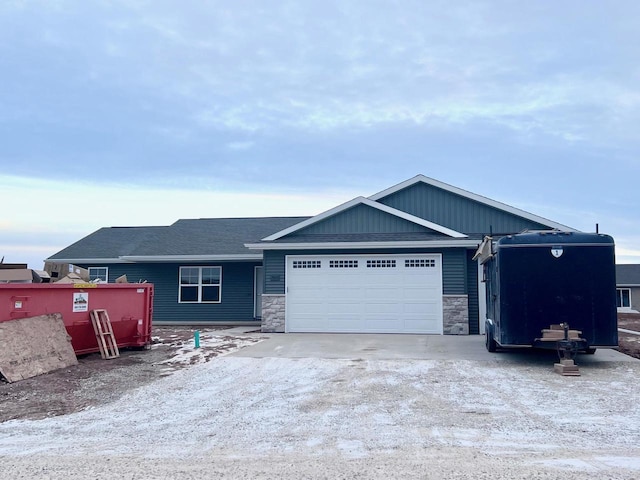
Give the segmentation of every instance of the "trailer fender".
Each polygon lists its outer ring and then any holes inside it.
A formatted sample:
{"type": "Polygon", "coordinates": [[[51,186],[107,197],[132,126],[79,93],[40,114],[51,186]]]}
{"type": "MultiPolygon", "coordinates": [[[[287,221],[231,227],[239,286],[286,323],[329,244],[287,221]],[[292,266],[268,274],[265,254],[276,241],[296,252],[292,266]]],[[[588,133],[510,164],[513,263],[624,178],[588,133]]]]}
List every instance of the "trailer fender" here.
{"type": "Polygon", "coordinates": [[[489,318],[485,322],[485,346],[488,352],[492,353],[496,352],[497,348],[497,343],[494,337],[494,328],[493,323],[489,318]]]}

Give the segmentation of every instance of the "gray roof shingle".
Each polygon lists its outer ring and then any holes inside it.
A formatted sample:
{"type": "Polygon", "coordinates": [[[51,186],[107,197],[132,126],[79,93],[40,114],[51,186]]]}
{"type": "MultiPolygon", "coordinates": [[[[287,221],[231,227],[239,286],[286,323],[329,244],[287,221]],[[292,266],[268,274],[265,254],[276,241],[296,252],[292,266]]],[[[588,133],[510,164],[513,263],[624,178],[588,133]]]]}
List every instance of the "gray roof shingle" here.
{"type": "Polygon", "coordinates": [[[617,264],[616,267],[616,284],[619,286],[640,286],[640,264],[617,264]]]}
{"type": "Polygon", "coordinates": [[[124,256],[212,255],[240,255],[251,253],[243,244],[257,242],[262,238],[307,219],[309,217],[263,217],[255,218],[182,219],[169,226],[139,227],[108,227],[102,228],[51,256],[47,260],[114,259],[124,256]]]}

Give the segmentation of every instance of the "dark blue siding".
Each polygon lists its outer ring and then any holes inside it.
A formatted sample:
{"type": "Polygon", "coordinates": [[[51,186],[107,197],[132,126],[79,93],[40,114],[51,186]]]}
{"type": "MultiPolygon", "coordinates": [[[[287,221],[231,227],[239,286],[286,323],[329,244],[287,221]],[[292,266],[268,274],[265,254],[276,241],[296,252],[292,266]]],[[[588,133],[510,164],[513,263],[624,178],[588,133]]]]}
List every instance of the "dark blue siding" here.
{"type": "Polygon", "coordinates": [[[365,205],[358,205],[296,232],[298,234],[348,234],[371,233],[397,233],[418,232],[431,231],[424,227],[390,214],[365,205]]]}
{"type": "Polygon", "coordinates": [[[467,293],[466,249],[447,249],[443,251],[443,293],[450,295],[462,295],[467,293]]]}
{"type": "Polygon", "coordinates": [[[549,229],[549,227],[537,223],[461,196],[423,183],[419,183],[378,200],[381,203],[466,234],[488,234],[491,228],[494,233],[517,233],[527,229],[549,229]]]}
{"type": "Polygon", "coordinates": [[[197,263],[192,266],[222,266],[222,293],[221,302],[216,304],[192,304],[178,303],[178,295],[179,267],[190,265],[179,263],[150,263],[128,264],[111,264],[107,265],[93,264],[85,266],[107,266],[109,270],[109,282],[114,282],[117,277],[126,274],[129,282],[137,282],[142,279],[154,284],[154,306],[153,321],[182,323],[199,322],[216,323],[254,321],[254,267],[261,263],[251,262],[219,262],[217,263],[197,263]]]}
{"type": "Polygon", "coordinates": [[[264,264],[264,277],[265,281],[264,290],[264,294],[283,294],[285,289],[285,252],[279,251],[264,251],[263,266],[264,264]]]}
{"type": "Polygon", "coordinates": [[[460,248],[452,248],[443,250],[431,249],[390,249],[364,250],[360,249],[314,250],[264,251],[265,293],[276,294],[285,294],[285,281],[286,255],[338,255],[345,254],[349,255],[366,254],[374,255],[378,254],[439,253],[443,254],[443,294],[467,294],[467,280],[466,249],[460,248]]]}

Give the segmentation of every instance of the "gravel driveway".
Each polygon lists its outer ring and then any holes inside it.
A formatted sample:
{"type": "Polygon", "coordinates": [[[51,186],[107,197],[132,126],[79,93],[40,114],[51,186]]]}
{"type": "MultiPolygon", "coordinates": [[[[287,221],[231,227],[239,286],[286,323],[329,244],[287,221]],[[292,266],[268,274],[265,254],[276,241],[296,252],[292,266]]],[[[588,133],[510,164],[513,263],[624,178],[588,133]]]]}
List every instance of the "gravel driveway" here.
{"type": "Polygon", "coordinates": [[[225,356],[177,372],[131,392],[115,402],[63,416],[37,420],[13,420],[0,424],[0,478],[130,479],[271,478],[453,478],[621,479],[640,478],[640,361],[597,363],[584,370],[581,377],[563,377],[553,373],[549,363],[492,361],[336,359],[300,358],[257,358],[225,356]]]}

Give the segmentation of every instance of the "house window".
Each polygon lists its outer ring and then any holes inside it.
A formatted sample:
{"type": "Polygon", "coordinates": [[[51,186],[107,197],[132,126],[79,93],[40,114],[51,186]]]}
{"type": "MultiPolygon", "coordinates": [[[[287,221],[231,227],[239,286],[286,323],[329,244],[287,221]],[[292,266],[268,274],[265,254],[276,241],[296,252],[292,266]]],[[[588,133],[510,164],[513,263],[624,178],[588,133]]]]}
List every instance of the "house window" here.
{"type": "Polygon", "coordinates": [[[103,283],[108,283],[108,267],[89,267],[88,269],[90,282],[103,283]]]}
{"type": "Polygon", "coordinates": [[[626,307],[628,308],[631,307],[630,297],[631,299],[630,289],[626,288],[617,288],[617,308],[626,307]]]}
{"type": "Polygon", "coordinates": [[[220,303],[221,299],[221,267],[180,267],[179,280],[179,303],[220,303]]]}

